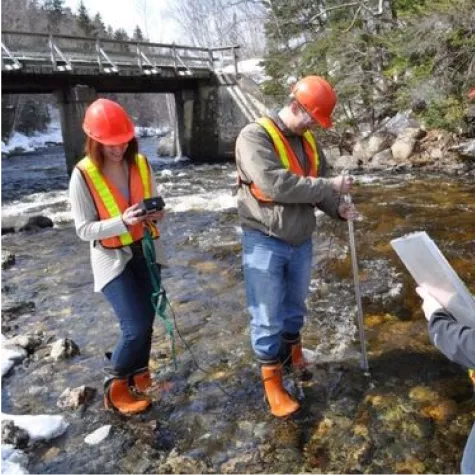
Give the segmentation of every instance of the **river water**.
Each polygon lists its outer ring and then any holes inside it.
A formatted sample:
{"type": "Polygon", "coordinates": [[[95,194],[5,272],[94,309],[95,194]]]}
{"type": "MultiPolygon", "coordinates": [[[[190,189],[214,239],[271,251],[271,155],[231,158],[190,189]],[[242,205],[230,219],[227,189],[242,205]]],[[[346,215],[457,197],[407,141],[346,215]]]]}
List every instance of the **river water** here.
{"type": "Polygon", "coordinates": [[[21,365],[3,378],[2,411],[17,414],[63,413],[70,424],[65,436],[28,447],[31,473],[241,473],[245,472],[442,473],[458,472],[461,453],[475,414],[472,390],[464,370],[446,360],[430,343],[413,282],[388,244],[391,239],[413,231],[427,230],[471,290],[475,292],[475,186],[472,179],[413,174],[359,176],[353,199],[363,216],[355,225],[371,374],[361,372],[347,226],[318,214],[318,231],[314,237],[314,264],[308,316],[303,339],[315,378],[301,385],[288,376],[285,384],[302,402],[303,409],[293,420],[277,421],[266,411],[258,369],[251,352],[240,258],[240,232],[231,190],[235,177],[234,164],[200,165],[157,157],[155,140],[141,139],[142,152],[149,155],[169,211],[161,230],[171,266],[164,271],[164,284],[176,316],[178,358],[175,370],[162,324],[156,323],[151,366],[161,388],[153,409],[143,416],[124,418],[103,410],[101,397],[103,352],[112,349],[119,333],[113,313],[102,295],[93,293],[87,244],[76,238],[69,211],[64,157],[61,147],[2,160],[2,223],[17,223],[31,215],[41,214],[54,219],[54,229],[2,235],[2,249],[16,255],[16,264],[2,272],[2,305],[32,302],[10,319],[1,323],[5,335],[41,332],[44,344],[21,365]],[[55,404],[63,389],[83,385],[97,387],[98,395],[85,411],[61,411],[55,404]],[[58,338],[71,338],[79,345],[82,354],[70,360],[54,362],[48,358],[48,344],[58,338]],[[114,425],[110,437],[100,445],[91,447],[84,443],[84,436],[106,423],[114,425]]]}

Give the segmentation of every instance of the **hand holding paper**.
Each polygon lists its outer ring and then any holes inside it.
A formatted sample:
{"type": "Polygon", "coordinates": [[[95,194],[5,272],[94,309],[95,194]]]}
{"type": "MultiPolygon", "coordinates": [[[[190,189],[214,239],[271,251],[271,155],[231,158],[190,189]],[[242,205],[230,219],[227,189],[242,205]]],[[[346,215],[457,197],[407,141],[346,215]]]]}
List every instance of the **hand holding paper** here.
{"type": "Polygon", "coordinates": [[[437,311],[442,309],[442,306],[427,290],[420,286],[416,287],[416,291],[423,300],[422,308],[424,312],[426,319],[429,321],[432,314],[437,311]]]}

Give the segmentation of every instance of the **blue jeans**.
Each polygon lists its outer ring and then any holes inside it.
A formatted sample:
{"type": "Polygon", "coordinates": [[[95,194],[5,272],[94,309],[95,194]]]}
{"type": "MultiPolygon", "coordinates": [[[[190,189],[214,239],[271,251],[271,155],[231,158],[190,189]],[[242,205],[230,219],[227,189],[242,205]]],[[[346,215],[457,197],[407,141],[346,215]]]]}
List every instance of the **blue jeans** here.
{"type": "Polygon", "coordinates": [[[307,309],[305,303],[311,278],[312,262],[312,240],[310,239],[298,246],[293,246],[279,239],[268,236],[256,230],[243,229],[243,264],[247,303],[248,310],[251,316],[251,341],[254,352],[259,360],[263,362],[274,362],[278,360],[282,342],[281,338],[283,333],[298,335],[303,325],[307,309]]]}
{"type": "Polygon", "coordinates": [[[155,312],[151,300],[153,289],[145,258],[135,255],[128,263],[122,273],[104,287],[102,291],[112,306],[118,318],[121,330],[121,336],[112,355],[111,361],[113,371],[119,376],[125,376],[137,370],[148,366],[150,354],[154,319],[155,312]]]}
{"type": "Polygon", "coordinates": [[[461,464],[461,474],[475,474],[475,424],[474,424],[465,446],[464,452],[461,464]]]}

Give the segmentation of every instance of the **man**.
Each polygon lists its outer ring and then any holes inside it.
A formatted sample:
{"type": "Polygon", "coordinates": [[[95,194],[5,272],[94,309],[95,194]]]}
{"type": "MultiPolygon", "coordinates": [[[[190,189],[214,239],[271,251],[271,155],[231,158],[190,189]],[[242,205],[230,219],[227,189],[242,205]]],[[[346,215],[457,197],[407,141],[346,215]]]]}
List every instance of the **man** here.
{"type": "MultiPolygon", "coordinates": [[[[423,300],[422,308],[428,323],[429,334],[434,345],[450,360],[468,368],[468,373],[475,387],[475,327],[470,327],[460,323],[450,314],[441,305],[424,287],[417,287],[416,291],[423,300]]],[[[475,422],[467,440],[461,464],[461,474],[475,474],[475,422]]],[[[475,100],[475,87],[468,92],[468,100],[475,100]]]]}
{"type": "Polygon", "coordinates": [[[303,370],[305,366],[300,337],[306,311],[305,301],[308,293],[312,266],[312,234],[316,226],[314,205],[335,219],[354,219],[356,212],[352,204],[341,203],[341,195],[349,191],[352,181],[350,176],[340,176],[330,179],[324,178],[326,169],[325,158],[311,131],[320,127],[328,128],[332,126],[331,115],[336,103],[336,94],[328,82],[319,76],[309,76],[298,81],[294,87],[288,104],[277,113],[248,125],[241,131],[236,144],[236,156],[238,172],[238,212],[243,230],[243,262],[247,304],[251,317],[251,338],[253,350],[261,364],[262,378],[271,413],[279,417],[285,417],[299,410],[299,404],[285,389],[282,382],[282,365],[289,361],[294,369],[303,370]]]}

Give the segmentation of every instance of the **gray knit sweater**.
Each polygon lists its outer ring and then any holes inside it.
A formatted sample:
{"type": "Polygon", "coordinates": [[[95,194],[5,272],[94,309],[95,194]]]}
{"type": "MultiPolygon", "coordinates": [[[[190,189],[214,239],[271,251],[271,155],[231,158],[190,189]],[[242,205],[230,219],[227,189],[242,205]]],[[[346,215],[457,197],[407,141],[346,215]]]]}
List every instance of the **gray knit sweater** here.
{"type": "MultiPolygon", "coordinates": [[[[75,224],[76,232],[80,239],[90,242],[91,262],[94,280],[94,290],[99,293],[106,284],[122,273],[126,265],[132,258],[132,251],[127,247],[116,249],[106,249],[100,244],[99,240],[119,235],[127,231],[126,227],[122,221],[121,216],[103,220],[99,220],[95,205],[87,184],[79,170],[75,168],[72,174],[69,187],[69,193],[73,218],[75,224]]],[[[163,265],[167,264],[162,241],[158,239],[154,241],[157,258],[157,262],[163,265]]],[[[156,181],[152,172],[152,190],[156,192],[156,181]]]]}

